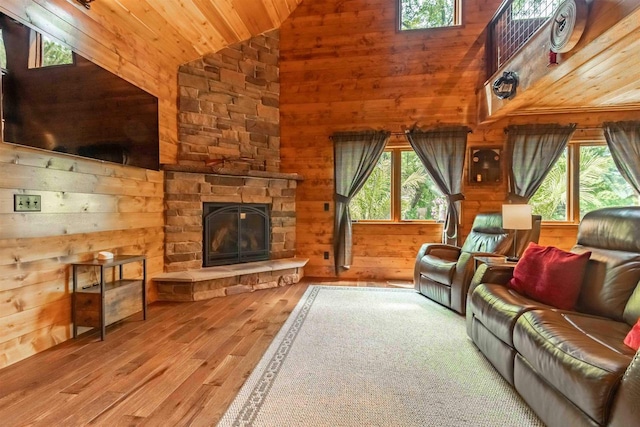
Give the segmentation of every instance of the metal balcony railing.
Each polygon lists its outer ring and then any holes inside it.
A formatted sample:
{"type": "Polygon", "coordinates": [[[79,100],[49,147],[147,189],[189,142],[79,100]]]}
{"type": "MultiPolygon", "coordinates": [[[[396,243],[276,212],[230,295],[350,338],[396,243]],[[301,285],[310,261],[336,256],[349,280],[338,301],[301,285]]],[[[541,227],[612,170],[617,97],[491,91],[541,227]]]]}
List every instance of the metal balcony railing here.
{"type": "Polygon", "coordinates": [[[488,26],[487,37],[487,78],[491,77],[504,64],[519,51],[519,50],[536,32],[542,26],[549,20],[562,0],[505,0],[501,5],[488,26]]]}

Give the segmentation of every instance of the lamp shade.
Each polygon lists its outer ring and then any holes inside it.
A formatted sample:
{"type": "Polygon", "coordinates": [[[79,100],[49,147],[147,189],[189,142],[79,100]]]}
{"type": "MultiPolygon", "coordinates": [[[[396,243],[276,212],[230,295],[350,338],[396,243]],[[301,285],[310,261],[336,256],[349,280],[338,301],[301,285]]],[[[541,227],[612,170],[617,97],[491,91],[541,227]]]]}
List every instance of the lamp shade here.
{"type": "Polygon", "coordinates": [[[502,215],[503,227],[504,229],[523,230],[527,230],[532,228],[532,209],[531,205],[525,204],[507,204],[502,206],[502,215]]]}

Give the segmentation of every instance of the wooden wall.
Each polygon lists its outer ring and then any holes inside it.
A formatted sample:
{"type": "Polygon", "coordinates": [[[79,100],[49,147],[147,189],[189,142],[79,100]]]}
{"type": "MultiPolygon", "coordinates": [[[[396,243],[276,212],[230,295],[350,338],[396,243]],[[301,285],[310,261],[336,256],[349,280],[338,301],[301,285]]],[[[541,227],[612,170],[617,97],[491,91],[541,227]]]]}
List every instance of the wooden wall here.
{"type": "MultiPolygon", "coordinates": [[[[163,173],[149,170],[106,163],[0,143],[0,368],[15,362],[70,338],[71,333],[70,262],[92,258],[97,251],[108,250],[117,253],[145,253],[148,259],[148,278],[163,271],[164,234],[163,193],[163,173]],[[33,194],[42,196],[42,211],[37,213],[13,213],[13,194],[33,194]]],[[[140,39],[121,36],[119,26],[97,21],[75,2],[57,1],[7,0],[0,5],[0,11],[37,28],[65,42],[84,56],[142,88],[159,97],[161,160],[166,163],[174,162],[176,153],[176,104],[177,66],[164,63],[164,56],[151,54],[140,39]]],[[[140,267],[132,264],[130,273],[141,274],[140,267]]]]}
{"type": "MultiPolygon", "coordinates": [[[[150,46],[145,34],[139,34],[127,27],[127,21],[118,16],[102,15],[100,9],[107,7],[106,2],[95,2],[100,6],[87,10],[75,1],[55,0],[5,0],[0,5],[0,11],[29,26],[35,28],[72,48],[77,53],[159,98],[160,154],[161,163],[174,163],[177,155],[177,86],[176,69],[179,64],[174,57],[150,46]]],[[[117,13],[115,8],[112,13],[117,13]]]]}
{"type": "MultiPolygon", "coordinates": [[[[306,179],[298,187],[298,256],[311,258],[304,271],[307,276],[333,277],[333,151],[329,137],[334,131],[377,129],[399,132],[414,125],[428,128],[444,124],[465,124],[474,131],[469,136],[469,146],[503,146],[505,140],[504,127],[512,123],[556,122],[575,123],[584,127],[599,126],[604,120],[616,120],[633,117],[636,113],[605,113],[510,117],[492,124],[477,125],[477,90],[482,85],[484,76],[484,28],[500,4],[500,0],[472,0],[463,2],[463,27],[406,32],[396,32],[396,1],[380,0],[317,0],[302,3],[281,27],[281,104],[282,172],[301,172],[306,179]],[[324,252],[330,252],[329,260],[322,259],[324,252]],[[329,211],[324,210],[325,203],[329,204],[329,211]]],[[[354,262],[351,269],[341,274],[343,278],[411,279],[416,253],[421,243],[439,241],[441,226],[433,224],[416,225],[356,224],[354,228],[354,262]]],[[[499,211],[506,195],[506,181],[497,186],[467,184],[466,170],[461,235],[465,237],[476,214],[482,211],[499,211]]],[[[540,242],[568,248],[575,243],[576,225],[544,226],[540,242]]]]}

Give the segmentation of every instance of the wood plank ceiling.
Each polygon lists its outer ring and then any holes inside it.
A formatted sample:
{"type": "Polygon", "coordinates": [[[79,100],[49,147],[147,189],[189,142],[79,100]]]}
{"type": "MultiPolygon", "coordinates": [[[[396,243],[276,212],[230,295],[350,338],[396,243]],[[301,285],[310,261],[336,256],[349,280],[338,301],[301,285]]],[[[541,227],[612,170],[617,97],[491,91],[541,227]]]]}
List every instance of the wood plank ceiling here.
{"type": "MultiPolygon", "coordinates": [[[[532,115],[562,113],[622,111],[636,111],[640,109],[640,68],[637,64],[640,51],[640,7],[637,0],[618,0],[614,2],[599,2],[592,5],[586,30],[577,48],[567,54],[559,54],[559,66],[549,67],[546,60],[548,41],[548,29],[530,41],[529,50],[535,52],[535,57],[522,55],[505,69],[516,70],[524,80],[527,87],[513,99],[506,101],[494,101],[494,110],[488,118],[496,120],[505,116],[532,115]]],[[[492,79],[485,86],[491,85],[492,79]]]]}
{"type": "Polygon", "coordinates": [[[162,52],[172,57],[179,64],[201,57],[205,53],[217,51],[229,45],[276,28],[283,22],[302,0],[173,0],[169,1],[147,0],[95,0],[90,13],[96,15],[96,19],[104,18],[108,21],[117,21],[130,31],[141,37],[162,52]]]}
{"type": "Polygon", "coordinates": [[[27,16],[29,22],[45,31],[49,30],[54,37],[59,36],[60,29],[74,28],[77,32],[74,41],[67,37],[57,37],[81,51],[82,32],[100,38],[100,42],[108,48],[123,41],[136,51],[164,57],[164,63],[178,65],[198,58],[209,52],[214,52],[232,44],[279,27],[302,0],[94,0],[89,11],[74,0],[34,0],[28,3],[17,0],[5,0],[18,9],[24,9],[20,15],[27,16]],[[58,17],[57,22],[50,21],[52,15],[58,17]],[[118,40],[113,41],[114,34],[118,40]]]}

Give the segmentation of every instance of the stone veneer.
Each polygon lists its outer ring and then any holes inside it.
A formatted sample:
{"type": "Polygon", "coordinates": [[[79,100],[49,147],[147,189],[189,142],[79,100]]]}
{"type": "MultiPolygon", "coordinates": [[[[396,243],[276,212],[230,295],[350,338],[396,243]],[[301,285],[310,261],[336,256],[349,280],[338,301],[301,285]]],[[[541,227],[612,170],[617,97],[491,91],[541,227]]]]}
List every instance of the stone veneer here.
{"type": "Polygon", "coordinates": [[[309,259],[288,258],[276,260],[252,262],[227,266],[219,266],[181,272],[165,273],[154,277],[158,290],[158,299],[164,301],[197,301],[219,297],[294,284],[304,276],[303,269],[309,259]]]}
{"type": "Polygon", "coordinates": [[[219,166],[241,172],[256,170],[279,172],[280,167],[279,84],[279,31],[275,30],[230,46],[218,52],[205,55],[180,67],[178,76],[179,90],[179,113],[178,122],[179,138],[178,164],[194,166],[219,166]]]}
{"type": "Polygon", "coordinates": [[[205,55],[180,67],[178,77],[179,90],[178,147],[177,165],[165,165],[166,240],[165,249],[165,273],[159,277],[161,299],[188,300],[208,298],[298,282],[303,273],[298,260],[293,261],[295,267],[283,267],[284,259],[295,257],[296,239],[295,196],[298,174],[280,174],[279,73],[279,31],[275,30],[228,47],[218,52],[205,55]],[[269,271],[251,272],[244,271],[250,266],[242,266],[243,274],[219,277],[217,271],[226,267],[202,269],[203,202],[240,203],[262,203],[270,205],[271,222],[270,261],[264,261],[269,271]],[[200,278],[195,282],[183,282],[175,277],[176,272],[187,272],[200,278]],[[273,270],[275,264],[281,270],[273,270]]]}
{"type": "MultiPolygon", "coordinates": [[[[297,180],[302,179],[296,174],[287,174],[251,171],[245,176],[220,175],[196,170],[189,172],[173,170],[169,167],[165,167],[166,240],[165,249],[165,272],[173,272],[202,268],[202,251],[203,229],[202,219],[204,202],[241,203],[262,203],[270,205],[271,228],[270,260],[294,257],[296,245],[296,192],[297,180]]],[[[172,169],[185,169],[179,166],[172,169]]]]}

